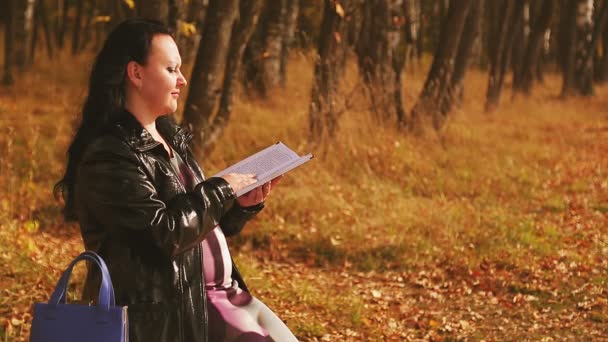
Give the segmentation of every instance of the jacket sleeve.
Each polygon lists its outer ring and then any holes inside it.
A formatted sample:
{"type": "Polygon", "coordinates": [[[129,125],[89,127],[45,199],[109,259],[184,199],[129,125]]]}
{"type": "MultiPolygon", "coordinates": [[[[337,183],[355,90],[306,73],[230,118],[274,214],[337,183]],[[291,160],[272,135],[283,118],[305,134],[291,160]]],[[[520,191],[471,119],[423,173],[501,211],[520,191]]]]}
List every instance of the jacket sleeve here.
{"type": "Polygon", "coordinates": [[[243,228],[246,222],[253,218],[258,213],[265,207],[263,202],[253,206],[247,207],[241,207],[236,201],[234,205],[223,217],[220,222],[220,226],[225,236],[229,237],[238,234],[243,228]]]}
{"type": "Polygon", "coordinates": [[[101,142],[89,148],[80,165],[75,192],[78,205],[107,231],[123,230],[148,232],[154,242],[170,256],[183,252],[204,240],[206,234],[216,226],[233,205],[235,198],[235,193],[225,179],[212,177],[199,184],[192,193],[180,194],[165,203],[161,200],[153,183],[135,154],[126,144],[115,142],[101,142]],[[107,148],[110,143],[113,148],[107,148]]]}

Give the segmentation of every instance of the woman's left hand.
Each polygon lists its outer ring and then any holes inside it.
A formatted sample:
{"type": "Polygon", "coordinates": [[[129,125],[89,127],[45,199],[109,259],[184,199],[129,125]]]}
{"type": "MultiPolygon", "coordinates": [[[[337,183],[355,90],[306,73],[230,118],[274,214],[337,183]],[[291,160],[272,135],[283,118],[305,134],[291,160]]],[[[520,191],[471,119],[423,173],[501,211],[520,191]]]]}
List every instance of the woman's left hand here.
{"type": "Polygon", "coordinates": [[[238,204],[242,207],[247,207],[256,205],[262,202],[267,198],[270,193],[272,188],[275,187],[282,177],[281,175],[266,183],[244,194],[237,198],[238,204]]]}

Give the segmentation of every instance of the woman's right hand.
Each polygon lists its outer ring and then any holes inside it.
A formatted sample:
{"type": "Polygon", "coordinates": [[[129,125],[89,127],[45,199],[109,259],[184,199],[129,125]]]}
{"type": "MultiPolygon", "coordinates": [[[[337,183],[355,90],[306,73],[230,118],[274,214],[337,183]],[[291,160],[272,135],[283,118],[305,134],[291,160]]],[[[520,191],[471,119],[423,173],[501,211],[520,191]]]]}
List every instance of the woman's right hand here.
{"type": "Polygon", "coordinates": [[[228,173],[220,177],[227,181],[232,188],[235,193],[249,185],[255,183],[257,180],[255,174],[228,173]]]}

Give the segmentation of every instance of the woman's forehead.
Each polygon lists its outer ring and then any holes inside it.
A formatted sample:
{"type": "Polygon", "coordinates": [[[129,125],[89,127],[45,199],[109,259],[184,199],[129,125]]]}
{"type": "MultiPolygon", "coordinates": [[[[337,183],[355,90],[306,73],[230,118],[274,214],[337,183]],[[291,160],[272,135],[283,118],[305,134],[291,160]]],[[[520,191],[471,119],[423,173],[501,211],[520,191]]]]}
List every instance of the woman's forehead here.
{"type": "Polygon", "coordinates": [[[177,62],[180,62],[181,60],[177,46],[175,42],[171,36],[162,34],[164,35],[159,34],[154,36],[152,40],[151,45],[149,57],[150,59],[169,60],[177,62]]]}

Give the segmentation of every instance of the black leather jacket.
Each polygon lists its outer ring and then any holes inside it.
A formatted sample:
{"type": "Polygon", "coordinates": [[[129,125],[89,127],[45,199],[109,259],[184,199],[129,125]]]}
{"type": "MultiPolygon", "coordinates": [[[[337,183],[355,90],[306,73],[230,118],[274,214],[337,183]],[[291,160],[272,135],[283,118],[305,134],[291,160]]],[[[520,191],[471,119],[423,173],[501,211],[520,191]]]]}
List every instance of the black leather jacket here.
{"type": "MultiPolygon", "coordinates": [[[[157,129],[191,169],[198,184],[193,191],[187,192],[171,165],[166,150],[127,112],[119,121],[88,146],[79,167],[74,193],[78,220],[86,249],[97,252],[107,263],[115,290],[117,305],[128,305],[130,341],[207,341],[207,315],[200,242],[219,223],[227,237],[238,233],[247,221],[262,209],[263,205],[245,208],[237,205],[234,192],[227,182],[221,178],[210,178],[206,180],[187,147],[192,135],[176,125],[167,116],[157,119],[157,129]]],[[[100,275],[94,267],[87,274],[83,296],[86,301],[97,299],[100,275]]],[[[233,268],[233,276],[245,290],[245,285],[237,270],[233,268]]]]}

